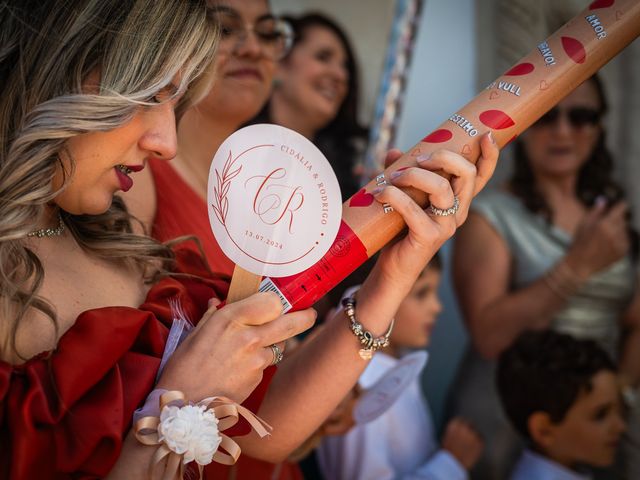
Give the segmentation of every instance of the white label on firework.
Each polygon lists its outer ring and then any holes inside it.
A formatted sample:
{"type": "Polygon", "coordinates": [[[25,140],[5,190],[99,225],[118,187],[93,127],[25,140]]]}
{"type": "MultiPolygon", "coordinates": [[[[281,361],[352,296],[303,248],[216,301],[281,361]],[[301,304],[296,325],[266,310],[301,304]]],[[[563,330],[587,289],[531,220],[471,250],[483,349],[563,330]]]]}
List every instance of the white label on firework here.
{"type": "Polygon", "coordinates": [[[289,301],[282,292],[272,280],[268,276],[261,281],[259,288],[259,292],[273,292],[277,294],[280,299],[281,303],[283,307],[283,313],[286,313],[292,309],[293,307],[289,301]]]}
{"type": "Polygon", "coordinates": [[[327,252],[336,236],[340,224],[342,208],[341,194],[336,177],[324,155],[308,140],[296,132],[276,125],[260,124],[243,128],[226,139],[214,157],[210,168],[208,188],[208,209],[211,228],[223,252],[240,267],[255,274],[276,277],[289,276],[305,270],[317,262],[327,252]]]}
{"type": "Polygon", "coordinates": [[[496,81],[498,82],[493,82],[486,87],[486,90],[492,89],[496,89],[505,91],[519,97],[521,92],[521,88],[517,84],[509,82],[503,81],[496,81]]]}
{"type": "Polygon", "coordinates": [[[556,64],[556,61],[554,57],[550,47],[546,41],[541,43],[537,47],[545,62],[545,66],[551,66],[556,64]]]}
{"type": "Polygon", "coordinates": [[[606,37],[607,33],[605,29],[600,20],[596,14],[591,14],[585,17],[585,18],[590,25],[593,29],[598,39],[602,39],[606,37]]]}
{"type": "Polygon", "coordinates": [[[464,117],[458,114],[454,114],[448,119],[457,125],[461,128],[471,137],[475,137],[478,133],[478,131],[471,122],[464,117]]]}

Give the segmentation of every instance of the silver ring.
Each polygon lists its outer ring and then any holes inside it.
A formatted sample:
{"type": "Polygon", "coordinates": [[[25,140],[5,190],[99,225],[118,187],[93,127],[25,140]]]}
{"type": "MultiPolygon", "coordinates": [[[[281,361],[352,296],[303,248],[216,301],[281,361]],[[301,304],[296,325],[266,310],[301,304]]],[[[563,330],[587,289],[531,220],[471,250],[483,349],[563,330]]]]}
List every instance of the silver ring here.
{"type": "Polygon", "coordinates": [[[270,347],[272,351],[273,355],[273,359],[271,363],[271,366],[276,365],[282,361],[283,359],[283,353],[276,343],[269,346],[270,347]]]}
{"type": "Polygon", "coordinates": [[[436,216],[447,216],[454,215],[459,209],[460,202],[458,197],[454,195],[454,202],[452,206],[446,209],[441,209],[436,207],[432,205],[429,206],[430,213],[436,216]]]}

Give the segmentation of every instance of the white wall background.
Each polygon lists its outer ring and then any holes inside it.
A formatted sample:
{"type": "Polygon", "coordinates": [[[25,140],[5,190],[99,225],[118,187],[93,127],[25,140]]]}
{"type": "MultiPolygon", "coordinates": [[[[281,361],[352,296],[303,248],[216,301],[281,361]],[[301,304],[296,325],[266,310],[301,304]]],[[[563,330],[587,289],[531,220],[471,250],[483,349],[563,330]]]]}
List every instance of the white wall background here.
{"type": "Polygon", "coordinates": [[[408,149],[476,95],[476,63],[474,43],[475,34],[474,5],[473,0],[425,0],[425,4],[408,85],[404,109],[399,126],[398,139],[398,148],[408,149]]]}

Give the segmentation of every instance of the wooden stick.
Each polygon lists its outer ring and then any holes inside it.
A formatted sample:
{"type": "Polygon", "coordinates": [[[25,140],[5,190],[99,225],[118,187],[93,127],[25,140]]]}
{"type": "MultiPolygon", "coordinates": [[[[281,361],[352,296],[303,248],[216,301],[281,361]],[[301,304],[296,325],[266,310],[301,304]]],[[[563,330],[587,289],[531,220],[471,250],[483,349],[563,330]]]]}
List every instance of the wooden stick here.
{"type": "Polygon", "coordinates": [[[232,277],[228,294],[226,299],[227,303],[232,303],[243,299],[257,292],[262,279],[262,275],[257,275],[246,270],[237,265],[236,264],[232,277]]]}

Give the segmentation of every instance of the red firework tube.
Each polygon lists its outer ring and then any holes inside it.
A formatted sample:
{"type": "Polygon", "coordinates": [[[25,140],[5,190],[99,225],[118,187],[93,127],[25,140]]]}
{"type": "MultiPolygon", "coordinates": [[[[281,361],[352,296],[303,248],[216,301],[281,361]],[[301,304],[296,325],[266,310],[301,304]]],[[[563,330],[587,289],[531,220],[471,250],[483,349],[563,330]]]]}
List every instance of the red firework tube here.
{"type": "MultiPolygon", "coordinates": [[[[457,152],[475,164],[480,153],[479,138],[490,130],[498,146],[503,147],[533,123],[576,87],[592,75],[640,34],[640,0],[596,0],[485,89],[470,102],[423,139],[384,172],[386,178],[394,171],[417,165],[415,157],[443,148],[457,152]]],[[[373,180],[343,204],[342,222],[336,239],[327,254],[316,264],[302,273],[289,277],[264,279],[261,290],[277,287],[294,310],[308,308],[350,273],[401,232],[406,225],[396,212],[386,213],[370,192],[378,185],[373,180]]],[[[427,198],[423,193],[407,188],[408,193],[421,205],[426,206],[427,198]]]]}

